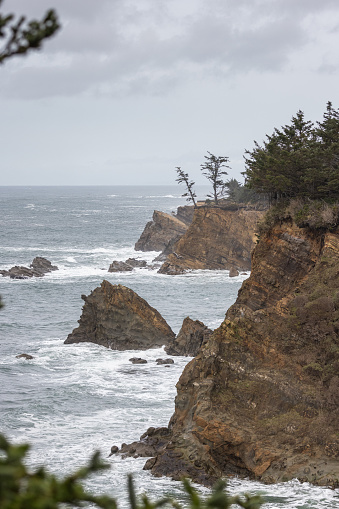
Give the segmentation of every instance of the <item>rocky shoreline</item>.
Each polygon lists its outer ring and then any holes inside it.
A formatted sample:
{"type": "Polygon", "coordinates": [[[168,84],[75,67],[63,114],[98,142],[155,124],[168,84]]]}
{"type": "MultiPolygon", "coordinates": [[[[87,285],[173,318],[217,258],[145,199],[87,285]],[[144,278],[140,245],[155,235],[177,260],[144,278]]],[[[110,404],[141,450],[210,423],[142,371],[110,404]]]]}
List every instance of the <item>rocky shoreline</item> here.
{"type": "Polygon", "coordinates": [[[271,483],[286,481],[294,478],[317,485],[339,487],[339,441],[338,437],[339,381],[338,333],[339,327],[338,275],[339,231],[314,231],[296,226],[290,217],[286,217],[261,234],[260,240],[253,253],[251,275],[243,284],[235,304],[228,310],[224,321],[201,347],[199,353],[186,367],[178,382],[174,413],[167,428],[156,429],[151,428],[137,441],[120,449],[123,455],[151,457],[143,468],[150,469],[155,476],[167,475],[177,480],[187,475],[197,482],[210,486],[219,477],[236,475],[271,483]]]}

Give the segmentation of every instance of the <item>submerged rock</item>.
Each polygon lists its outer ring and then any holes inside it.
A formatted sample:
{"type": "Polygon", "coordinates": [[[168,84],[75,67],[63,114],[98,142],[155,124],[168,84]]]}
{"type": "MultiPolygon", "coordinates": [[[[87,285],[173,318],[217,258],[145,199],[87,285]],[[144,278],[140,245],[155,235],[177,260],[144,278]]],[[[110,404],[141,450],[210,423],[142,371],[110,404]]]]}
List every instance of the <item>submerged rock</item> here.
{"type": "Polygon", "coordinates": [[[131,364],[146,364],[147,362],[147,360],[145,359],[134,357],[132,358],[130,358],[129,361],[133,363],[131,364]]]}
{"type": "Polygon", "coordinates": [[[175,335],[169,326],[157,310],[152,307],[132,290],[122,285],[113,285],[105,280],[88,296],[81,296],[85,302],[78,326],[67,338],[65,344],[84,342],[92,342],[116,350],[127,350],[131,349],[140,350],[167,345],[175,335]]]}
{"type": "Polygon", "coordinates": [[[170,358],[166,359],[158,358],[160,359],[156,359],[157,366],[158,365],[169,365],[174,363],[174,360],[170,358]]]}
{"type": "Polygon", "coordinates": [[[24,353],[22,354],[16,355],[16,358],[23,358],[27,360],[31,360],[35,358],[34,357],[28,354],[24,353]]]}
{"type": "Polygon", "coordinates": [[[188,317],[186,317],[183,322],[181,329],[176,337],[169,345],[165,347],[165,350],[168,355],[189,356],[193,357],[197,355],[201,347],[208,339],[212,332],[212,330],[207,327],[200,321],[194,321],[188,317]]]}

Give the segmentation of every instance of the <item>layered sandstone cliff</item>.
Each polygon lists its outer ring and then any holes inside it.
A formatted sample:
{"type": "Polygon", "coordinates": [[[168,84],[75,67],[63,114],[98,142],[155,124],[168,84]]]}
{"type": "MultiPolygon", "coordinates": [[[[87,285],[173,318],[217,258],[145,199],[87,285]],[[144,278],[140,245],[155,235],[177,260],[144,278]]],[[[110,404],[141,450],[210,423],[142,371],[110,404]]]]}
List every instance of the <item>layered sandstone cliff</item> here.
{"type": "Polygon", "coordinates": [[[170,214],[154,210],[152,221],[147,223],[139,239],[135,245],[135,250],[140,251],[163,251],[170,242],[173,243],[185,233],[188,227],[187,223],[170,214]]]}
{"type": "Polygon", "coordinates": [[[217,207],[203,206],[195,209],[192,222],[185,234],[181,236],[173,247],[173,252],[169,255],[159,271],[165,274],[179,274],[188,270],[205,269],[232,269],[249,270],[251,266],[251,251],[255,244],[256,238],[255,233],[258,221],[263,217],[263,211],[249,210],[244,208],[236,209],[229,207],[217,207]]]}
{"type": "MultiPolygon", "coordinates": [[[[167,475],[177,479],[187,475],[199,482],[209,484],[223,475],[240,475],[268,482],[276,482],[295,478],[321,485],[339,486],[339,231],[312,230],[297,227],[288,216],[262,235],[253,253],[251,275],[243,284],[235,304],[228,310],[225,320],[201,349],[197,357],[187,365],[178,383],[174,414],[170,421],[167,439],[145,465],[155,475],[167,475]]],[[[147,445],[147,432],[142,444],[147,445]]]]}
{"type": "Polygon", "coordinates": [[[157,310],[152,307],[132,290],[122,285],[113,285],[105,280],[89,296],[81,295],[84,302],[83,311],[79,321],[79,325],[65,340],[66,344],[85,342],[92,342],[116,350],[124,350],[135,349],[144,350],[150,348],[159,347],[172,341],[175,335],[167,323],[157,310]]]}

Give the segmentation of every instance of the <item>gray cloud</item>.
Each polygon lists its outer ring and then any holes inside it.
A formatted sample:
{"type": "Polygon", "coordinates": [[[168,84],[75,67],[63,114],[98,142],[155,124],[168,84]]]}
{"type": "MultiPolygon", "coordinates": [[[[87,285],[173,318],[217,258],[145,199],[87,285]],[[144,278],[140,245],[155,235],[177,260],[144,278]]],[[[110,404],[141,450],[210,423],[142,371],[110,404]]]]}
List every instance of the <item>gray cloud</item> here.
{"type": "MultiPolygon", "coordinates": [[[[35,98],[53,96],[63,96],[87,93],[103,95],[135,94],[165,94],[185,81],[212,78],[222,79],[250,72],[277,72],[298,65],[298,52],[305,49],[320,33],[314,34],[318,27],[306,22],[311,18],[328,13],[333,35],[339,23],[339,5],[337,0],[224,0],[186,0],[184,9],[178,0],[131,0],[122,2],[118,0],[58,0],[53,3],[63,24],[63,30],[52,40],[46,42],[43,53],[8,66],[2,72],[0,94],[5,97],[35,98]]],[[[14,0],[4,3],[4,8],[38,17],[46,10],[46,0],[31,0],[28,5],[27,0],[14,0]]],[[[324,72],[335,72],[336,62],[324,62],[320,54],[318,62],[311,62],[324,72]]]]}

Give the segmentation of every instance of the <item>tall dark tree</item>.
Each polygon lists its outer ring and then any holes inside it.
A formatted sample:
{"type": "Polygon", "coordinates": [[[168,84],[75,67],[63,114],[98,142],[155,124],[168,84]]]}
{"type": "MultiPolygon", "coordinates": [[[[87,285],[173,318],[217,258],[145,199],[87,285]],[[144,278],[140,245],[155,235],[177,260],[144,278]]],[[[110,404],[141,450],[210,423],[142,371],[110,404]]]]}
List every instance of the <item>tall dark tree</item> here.
{"type": "Polygon", "coordinates": [[[316,135],[313,123],[305,120],[303,111],[298,111],[296,115],[292,117],[291,124],[283,126],[280,130],[275,129],[271,137],[267,135],[262,147],[256,142],[253,151],[247,151],[245,156],[246,168],[245,174],[247,185],[259,192],[268,194],[272,200],[287,197],[302,196],[316,197],[317,184],[314,180],[316,173],[316,135]]]}
{"type": "Polygon", "coordinates": [[[196,194],[194,190],[193,189],[194,184],[195,186],[195,182],[189,179],[189,175],[182,170],[181,171],[181,167],[176,167],[176,171],[179,177],[175,180],[179,183],[181,183],[185,184],[187,191],[181,196],[186,197],[187,197],[187,201],[192,201],[195,208],[196,208],[196,194]]]}
{"type": "Polygon", "coordinates": [[[331,102],[328,102],[323,118],[322,122],[317,122],[316,134],[317,138],[316,156],[317,160],[318,179],[317,192],[324,197],[330,197],[335,194],[339,197],[339,110],[334,109],[331,102]]]}
{"type": "Polygon", "coordinates": [[[213,189],[213,193],[208,195],[209,198],[212,198],[215,204],[219,204],[218,203],[219,198],[223,196],[225,190],[225,186],[226,182],[224,181],[223,176],[228,174],[223,168],[231,168],[226,164],[229,162],[229,158],[225,156],[216,156],[209,152],[208,151],[208,156],[204,156],[206,160],[201,166],[201,170],[203,174],[212,184],[213,189]]]}
{"type": "MultiPolygon", "coordinates": [[[[9,14],[5,15],[0,12],[0,39],[4,39],[4,43],[0,50],[0,63],[15,55],[22,55],[33,49],[40,49],[43,40],[52,36],[60,27],[57,15],[53,9],[49,9],[41,20],[33,20],[26,22],[26,16],[21,16],[17,18],[14,14],[9,14]]],[[[4,1],[0,0],[0,9],[4,1]]]]}

